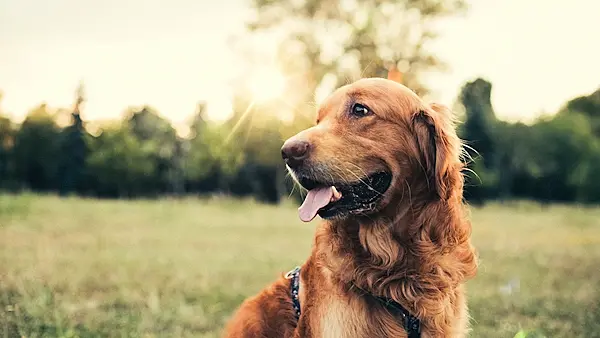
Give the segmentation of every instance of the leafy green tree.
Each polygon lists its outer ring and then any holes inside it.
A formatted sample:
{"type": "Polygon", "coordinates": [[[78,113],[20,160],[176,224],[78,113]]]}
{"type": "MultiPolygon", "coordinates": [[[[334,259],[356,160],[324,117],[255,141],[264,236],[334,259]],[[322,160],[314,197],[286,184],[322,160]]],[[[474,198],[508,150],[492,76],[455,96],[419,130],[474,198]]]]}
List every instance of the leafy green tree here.
{"type": "Polygon", "coordinates": [[[83,86],[81,84],[77,91],[77,95],[76,102],[73,109],[72,116],[72,123],[62,131],[61,142],[59,176],[60,194],[65,195],[75,192],[81,192],[83,185],[83,181],[85,173],[85,158],[87,154],[87,147],[85,139],[87,133],[84,127],[80,114],[80,107],[84,100],[83,86]]]}
{"type": "Polygon", "coordinates": [[[188,149],[185,161],[185,173],[188,183],[194,191],[211,192],[228,189],[229,183],[237,173],[244,160],[244,154],[240,144],[228,138],[231,134],[232,129],[226,124],[221,125],[215,124],[209,124],[206,120],[206,107],[205,103],[200,103],[192,121],[190,129],[191,134],[188,144],[188,149]]]}
{"type": "MultiPolygon", "coordinates": [[[[171,145],[176,137],[176,133],[169,121],[160,116],[156,110],[148,106],[144,106],[139,110],[132,108],[128,110],[125,116],[125,124],[130,128],[132,132],[140,141],[145,142],[152,141],[158,143],[167,143],[165,146],[171,145]]],[[[165,149],[164,152],[168,152],[169,149],[165,149]]]]}
{"type": "Polygon", "coordinates": [[[177,171],[175,158],[174,158],[178,140],[176,132],[169,121],[160,116],[157,111],[150,107],[144,106],[141,110],[130,109],[127,113],[125,119],[125,126],[130,129],[132,134],[146,149],[150,149],[151,156],[154,163],[153,167],[153,171],[151,175],[152,179],[147,187],[148,190],[163,193],[171,191],[174,185],[173,179],[178,178],[173,173],[177,171]]]}
{"type": "Polygon", "coordinates": [[[561,114],[568,114],[574,112],[582,113],[588,117],[592,126],[592,129],[596,137],[600,137],[600,88],[590,95],[586,95],[575,98],[566,103],[564,107],[560,111],[561,114]]]}
{"type": "Polygon", "coordinates": [[[150,188],[154,185],[155,150],[152,144],[141,142],[126,125],[114,125],[105,127],[99,136],[87,138],[90,154],[86,160],[89,175],[88,179],[93,181],[93,187],[96,194],[102,197],[127,197],[146,196],[158,193],[150,188]]]}
{"type": "Polygon", "coordinates": [[[545,201],[574,201],[584,191],[584,187],[595,180],[589,173],[594,166],[593,161],[597,155],[597,141],[592,132],[590,122],[588,117],[582,114],[571,113],[569,114],[559,114],[551,118],[542,119],[532,126],[530,144],[530,167],[535,180],[535,184],[530,194],[531,197],[545,201]],[[587,179],[592,179],[588,183],[587,179]]]}
{"type": "Polygon", "coordinates": [[[11,120],[8,118],[0,115],[0,187],[1,187],[7,184],[10,177],[10,163],[14,142],[14,131],[11,120]]]}
{"type": "Polygon", "coordinates": [[[494,164],[493,170],[496,174],[497,181],[495,183],[498,196],[502,199],[506,199],[514,197],[527,197],[531,191],[532,177],[534,176],[535,166],[532,161],[534,154],[532,145],[531,127],[522,123],[509,123],[502,121],[497,121],[494,136],[497,161],[494,164]]]}
{"type": "Polygon", "coordinates": [[[15,136],[14,153],[15,174],[17,179],[26,187],[35,191],[51,191],[58,188],[57,172],[58,168],[58,161],[60,149],[60,129],[55,122],[54,117],[45,103],[30,111],[15,136]]]}
{"type": "Polygon", "coordinates": [[[461,14],[466,7],[464,0],[358,0],[346,2],[310,0],[304,1],[287,1],[253,0],[252,5],[256,14],[248,24],[248,29],[256,36],[272,35],[277,37],[279,61],[286,74],[293,74],[294,92],[300,102],[307,102],[313,99],[315,92],[326,76],[333,80],[330,86],[337,86],[351,78],[383,76],[390,66],[396,65],[403,74],[403,83],[421,95],[428,93],[420,77],[424,72],[442,69],[443,63],[426,45],[437,37],[435,25],[440,18],[461,14]]]}
{"type": "Polygon", "coordinates": [[[600,171],[600,139],[596,139],[594,140],[590,140],[591,144],[589,153],[585,157],[576,167],[570,177],[570,183],[576,187],[576,199],[581,202],[588,203],[600,203],[600,180],[597,175],[600,171]]]}
{"type": "MultiPolygon", "coordinates": [[[[598,179],[597,174],[600,170],[600,88],[594,92],[588,95],[581,96],[568,101],[558,114],[563,115],[581,114],[587,117],[587,122],[595,139],[588,139],[586,143],[590,145],[589,153],[576,168],[572,173],[570,183],[577,186],[576,197],[579,201],[600,203],[600,179],[598,179]]],[[[588,131],[588,127],[582,126],[580,133],[585,135],[588,131]]]]}
{"type": "Polygon", "coordinates": [[[495,196],[500,177],[497,170],[499,166],[498,161],[499,157],[496,151],[496,135],[494,131],[498,124],[491,102],[491,93],[492,87],[491,83],[483,79],[478,79],[465,84],[462,89],[459,98],[464,110],[465,119],[460,129],[460,135],[466,142],[470,156],[474,159],[469,168],[474,171],[469,174],[466,187],[466,196],[473,201],[481,202],[484,198],[495,196]]]}
{"type": "Polygon", "coordinates": [[[168,173],[168,180],[170,183],[170,192],[177,196],[181,196],[185,194],[186,190],[185,185],[185,160],[188,143],[186,140],[180,139],[178,138],[175,143],[171,160],[170,170],[168,173]]]}
{"type": "Polygon", "coordinates": [[[271,203],[278,203],[283,195],[287,194],[284,182],[285,169],[281,156],[281,148],[283,141],[282,133],[287,128],[278,117],[280,107],[276,102],[264,103],[249,105],[250,99],[244,99],[244,95],[239,94],[234,105],[235,113],[226,124],[231,131],[228,141],[235,143],[242,149],[244,156],[243,164],[231,185],[231,191],[237,195],[251,195],[264,202],[271,203]]]}
{"type": "Polygon", "coordinates": [[[491,156],[494,151],[494,129],[497,123],[497,119],[491,101],[491,93],[492,87],[491,83],[483,79],[476,79],[475,81],[469,82],[463,86],[460,95],[460,100],[464,108],[465,114],[465,120],[462,129],[462,137],[468,141],[469,145],[473,146],[484,158],[484,162],[490,167],[494,164],[491,156]]]}
{"type": "MultiPolygon", "coordinates": [[[[2,110],[0,104],[0,188],[5,188],[13,183],[12,180],[12,173],[11,166],[14,142],[14,127],[10,119],[2,115],[2,110]]],[[[0,90],[0,103],[1,105],[3,95],[0,90]]]]}

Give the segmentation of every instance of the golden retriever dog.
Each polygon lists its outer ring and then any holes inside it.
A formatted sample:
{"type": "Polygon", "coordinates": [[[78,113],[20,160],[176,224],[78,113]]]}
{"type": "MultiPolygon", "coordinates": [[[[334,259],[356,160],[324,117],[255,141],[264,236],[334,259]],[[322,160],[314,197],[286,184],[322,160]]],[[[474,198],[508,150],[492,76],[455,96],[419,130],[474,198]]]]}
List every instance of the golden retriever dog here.
{"type": "Polygon", "coordinates": [[[462,145],[455,131],[450,110],[440,105],[424,103],[414,92],[397,82],[382,78],[365,78],[337,89],[318,108],[316,125],[301,132],[287,140],[282,147],[282,156],[296,181],[308,191],[298,215],[305,223],[319,215],[323,220],[317,228],[312,252],[303,264],[243,303],[225,328],[224,337],[323,337],[327,338],[370,337],[465,337],[469,330],[469,319],[464,283],[477,273],[477,257],[470,240],[471,228],[463,202],[462,145]]]}

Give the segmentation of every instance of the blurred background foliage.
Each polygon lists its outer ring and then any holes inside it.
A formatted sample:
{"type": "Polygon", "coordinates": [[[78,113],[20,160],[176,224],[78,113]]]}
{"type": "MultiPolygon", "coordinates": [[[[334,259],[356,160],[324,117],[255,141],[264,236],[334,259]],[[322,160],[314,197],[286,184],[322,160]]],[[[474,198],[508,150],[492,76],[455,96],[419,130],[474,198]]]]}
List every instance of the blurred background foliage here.
{"type": "MultiPolygon", "coordinates": [[[[85,101],[83,83],[79,86],[73,107],[50,107],[43,102],[31,110],[21,123],[15,123],[3,115],[0,100],[0,188],[10,191],[54,192],[108,198],[127,198],[214,194],[252,197],[268,203],[277,203],[291,192],[292,184],[286,177],[279,150],[284,139],[313,124],[315,104],[334,88],[361,77],[384,76],[391,67],[398,69],[402,76],[402,82],[427,99],[428,91],[422,80],[427,72],[445,70],[444,62],[426,48],[428,42],[436,38],[435,24],[440,18],[462,14],[467,7],[461,0],[367,0],[344,2],[254,0],[255,14],[245,34],[234,41],[233,47],[251,58],[260,58],[260,52],[252,50],[251,38],[270,36],[279,44],[277,66],[288,78],[281,98],[260,102],[254,100],[242,73],[233,103],[234,113],[226,122],[211,122],[206,116],[206,103],[199,102],[185,132],[178,132],[163,115],[150,106],[128,107],[120,120],[101,124],[81,119],[85,101]],[[330,40],[332,30],[344,39],[330,40]]],[[[465,198],[474,204],[481,204],[488,200],[533,199],[545,202],[567,202],[590,203],[600,202],[600,178],[596,174],[600,169],[600,90],[569,100],[556,114],[542,117],[532,123],[509,123],[498,119],[491,103],[492,83],[479,78],[464,84],[456,103],[460,121],[459,134],[465,140],[472,158],[467,175],[465,198]]]]}

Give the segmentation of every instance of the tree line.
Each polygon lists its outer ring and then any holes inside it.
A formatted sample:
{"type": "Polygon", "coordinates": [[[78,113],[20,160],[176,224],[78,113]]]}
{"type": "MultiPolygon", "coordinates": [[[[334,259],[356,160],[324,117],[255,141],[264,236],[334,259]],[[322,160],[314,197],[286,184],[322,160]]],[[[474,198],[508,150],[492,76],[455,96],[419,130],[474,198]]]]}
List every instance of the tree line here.
{"type": "MultiPolygon", "coordinates": [[[[206,104],[200,103],[189,124],[189,133],[184,137],[178,136],[175,128],[154,109],[147,106],[128,109],[121,121],[103,125],[101,129],[86,127],[78,108],[83,99],[79,97],[70,112],[70,121],[61,126],[55,109],[42,104],[29,112],[21,124],[16,124],[0,113],[0,188],[9,191],[29,191],[110,198],[123,198],[223,194],[244,197],[253,197],[263,202],[276,203],[293,192],[293,185],[282,164],[279,149],[284,139],[306,126],[306,122],[291,121],[285,122],[262,115],[252,110],[235,114],[223,123],[210,122],[206,117],[206,104]]],[[[600,203],[600,108],[600,89],[592,94],[575,98],[565,103],[562,109],[551,116],[542,117],[532,124],[510,123],[497,119],[491,103],[491,84],[482,78],[464,85],[459,98],[462,106],[458,131],[470,151],[465,198],[473,203],[499,199],[531,199],[548,202],[600,203]]]]}
{"type": "MultiPolygon", "coordinates": [[[[231,45],[242,58],[239,62],[260,62],[268,59],[256,45],[254,39],[272,39],[276,57],[269,65],[291,75],[285,102],[254,104],[248,99],[247,76],[241,76],[236,84],[233,116],[222,124],[206,120],[206,104],[200,103],[188,125],[189,131],[185,137],[179,136],[173,126],[150,106],[128,108],[121,120],[98,128],[82,120],[79,109],[83,99],[80,92],[73,107],[65,111],[42,104],[29,112],[22,123],[16,124],[0,113],[0,189],[12,191],[27,190],[109,198],[128,198],[194,194],[226,194],[236,196],[251,196],[261,201],[273,203],[288,195],[299,197],[279,158],[282,141],[313,123],[315,93],[342,85],[345,81],[362,77],[385,76],[390,67],[398,70],[399,80],[421,96],[429,94],[421,74],[444,70],[445,63],[426,46],[439,35],[438,19],[463,13],[469,8],[465,0],[358,0],[347,2],[308,0],[301,2],[286,0],[275,1],[251,0],[254,14],[247,23],[247,30],[231,45]],[[282,113],[284,107],[291,107],[292,117],[284,121],[272,117],[282,113]]],[[[492,85],[483,78],[464,84],[458,99],[460,116],[459,135],[465,140],[469,150],[465,198],[473,203],[502,199],[533,199],[546,202],[567,202],[590,203],[600,202],[600,146],[600,90],[568,101],[554,115],[542,117],[530,124],[505,122],[497,118],[491,103],[492,85]]]]}
{"type": "Polygon", "coordinates": [[[478,79],[465,85],[461,91],[460,100],[464,109],[464,123],[459,126],[459,135],[480,154],[474,154],[474,160],[470,167],[479,177],[469,172],[465,194],[466,198],[474,202],[481,202],[491,199],[530,199],[546,202],[566,202],[595,203],[600,202],[600,180],[597,175],[600,170],[600,89],[590,94],[574,98],[565,103],[555,114],[538,118],[533,124],[510,123],[497,119],[490,100],[492,85],[484,80],[478,79]]]}
{"type": "MultiPolygon", "coordinates": [[[[173,126],[155,110],[148,106],[127,109],[122,120],[104,124],[99,128],[87,128],[79,113],[79,104],[82,100],[78,98],[78,102],[70,114],[70,122],[64,126],[59,125],[58,117],[65,114],[65,110],[54,109],[43,104],[31,110],[21,124],[15,124],[5,116],[0,115],[0,188],[4,190],[19,191],[51,192],[66,195],[72,194],[105,198],[116,198],[157,197],[165,195],[202,194],[226,193],[238,196],[254,196],[263,201],[277,202],[282,195],[280,167],[272,160],[263,160],[267,138],[275,138],[257,128],[251,135],[229,133],[242,116],[236,116],[221,125],[206,120],[206,104],[200,103],[189,125],[190,131],[186,137],[180,137],[173,126]]],[[[277,141],[271,141],[273,152],[277,141]]]]}

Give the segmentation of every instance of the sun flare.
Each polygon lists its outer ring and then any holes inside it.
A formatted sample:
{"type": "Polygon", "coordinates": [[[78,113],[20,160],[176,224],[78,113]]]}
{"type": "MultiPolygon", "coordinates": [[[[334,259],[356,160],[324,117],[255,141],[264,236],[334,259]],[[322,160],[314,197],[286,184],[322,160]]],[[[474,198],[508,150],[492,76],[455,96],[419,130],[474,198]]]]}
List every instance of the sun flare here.
{"type": "Polygon", "coordinates": [[[251,93],[253,100],[259,103],[273,100],[282,96],[286,85],[286,80],[283,74],[276,69],[265,67],[256,70],[252,75],[249,84],[251,93]]]}

